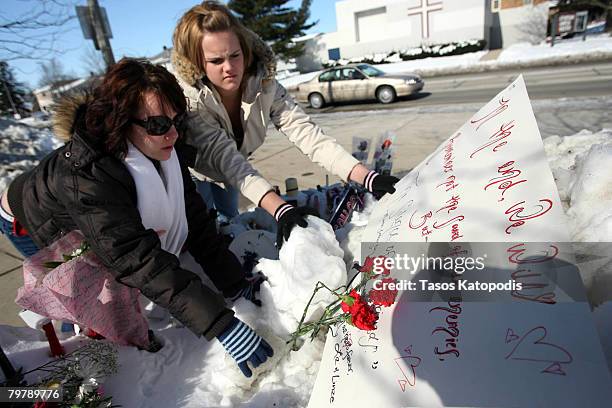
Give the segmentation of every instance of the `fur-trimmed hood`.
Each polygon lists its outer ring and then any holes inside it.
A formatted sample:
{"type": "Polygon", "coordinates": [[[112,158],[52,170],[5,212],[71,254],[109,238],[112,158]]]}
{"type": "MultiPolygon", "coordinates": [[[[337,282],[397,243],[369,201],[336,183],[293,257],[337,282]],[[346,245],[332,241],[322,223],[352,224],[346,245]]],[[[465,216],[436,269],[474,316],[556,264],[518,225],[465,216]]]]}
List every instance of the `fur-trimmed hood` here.
{"type": "MultiPolygon", "coordinates": [[[[247,43],[250,43],[253,57],[253,63],[257,68],[259,74],[263,74],[262,77],[264,81],[274,80],[276,72],[276,62],[274,54],[271,48],[256,34],[252,30],[245,29],[247,43]]],[[[197,66],[189,61],[184,55],[180,54],[173,48],[171,58],[175,74],[186,84],[193,87],[197,86],[198,80],[203,80],[206,74],[200,70],[197,66]]]]}
{"type": "Polygon", "coordinates": [[[84,118],[87,105],[91,102],[92,98],[91,94],[86,92],[82,92],[64,96],[53,106],[53,113],[52,125],[54,133],[59,140],[69,141],[75,132],[81,128],[84,118]]]}

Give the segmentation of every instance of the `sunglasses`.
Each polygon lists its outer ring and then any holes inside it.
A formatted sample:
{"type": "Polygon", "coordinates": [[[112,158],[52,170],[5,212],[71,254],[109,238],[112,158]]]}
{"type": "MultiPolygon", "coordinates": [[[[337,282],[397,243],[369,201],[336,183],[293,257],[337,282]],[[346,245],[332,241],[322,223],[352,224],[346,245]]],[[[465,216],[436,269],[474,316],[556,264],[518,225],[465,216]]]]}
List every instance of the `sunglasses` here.
{"type": "Polygon", "coordinates": [[[172,119],[166,116],[151,116],[144,120],[133,118],[132,117],[131,122],[145,129],[148,135],[157,136],[161,136],[168,132],[173,125],[177,131],[181,128],[182,123],[186,116],[186,112],[177,115],[172,119]]]}

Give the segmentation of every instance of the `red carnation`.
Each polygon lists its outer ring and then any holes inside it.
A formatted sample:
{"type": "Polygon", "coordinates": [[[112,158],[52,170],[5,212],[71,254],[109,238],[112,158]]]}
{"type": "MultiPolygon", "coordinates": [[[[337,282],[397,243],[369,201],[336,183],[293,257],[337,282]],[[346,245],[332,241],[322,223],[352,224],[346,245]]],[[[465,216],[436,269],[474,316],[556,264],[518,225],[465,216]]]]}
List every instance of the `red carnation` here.
{"type": "Polygon", "coordinates": [[[354,326],[362,330],[366,330],[367,331],[376,329],[376,324],[378,317],[374,309],[370,306],[362,302],[363,306],[358,311],[358,312],[352,315],[352,322],[354,326]]]}
{"type": "Polygon", "coordinates": [[[355,306],[355,304],[359,304],[360,301],[361,303],[361,298],[359,294],[353,289],[347,296],[343,296],[342,299],[341,307],[343,311],[344,312],[353,314],[352,310],[355,306]]]}
{"type": "Polygon", "coordinates": [[[364,265],[358,270],[363,273],[367,273],[376,274],[376,271],[374,271],[374,259],[382,259],[379,264],[378,268],[382,268],[382,272],[379,274],[386,276],[390,275],[390,269],[385,267],[384,262],[385,264],[386,256],[379,256],[374,258],[372,257],[366,257],[364,265]]]}
{"type": "Polygon", "coordinates": [[[364,262],[364,265],[359,268],[359,271],[362,272],[371,272],[373,268],[373,260],[374,258],[367,256],[364,262]]]}
{"type": "Polygon", "coordinates": [[[347,296],[343,296],[341,306],[343,312],[350,314],[351,318],[350,322],[356,327],[363,330],[374,330],[378,316],[373,308],[362,300],[360,295],[353,289],[347,296]]]}
{"type": "Polygon", "coordinates": [[[392,305],[395,301],[398,291],[397,289],[392,290],[388,289],[383,289],[390,283],[396,283],[398,280],[391,278],[385,278],[380,281],[381,283],[380,287],[384,288],[382,289],[374,289],[370,290],[369,294],[369,299],[376,305],[383,306],[387,307],[392,305]]]}

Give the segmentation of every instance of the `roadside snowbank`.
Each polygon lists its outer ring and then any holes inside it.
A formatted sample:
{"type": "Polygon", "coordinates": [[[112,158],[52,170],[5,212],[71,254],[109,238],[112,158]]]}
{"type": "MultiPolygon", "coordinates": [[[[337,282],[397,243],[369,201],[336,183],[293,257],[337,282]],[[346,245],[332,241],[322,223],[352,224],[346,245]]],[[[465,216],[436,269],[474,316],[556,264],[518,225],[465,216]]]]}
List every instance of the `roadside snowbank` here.
{"type": "Polygon", "coordinates": [[[36,165],[41,158],[57,147],[61,146],[61,142],[55,138],[49,127],[49,122],[44,122],[33,120],[29,121],[25,124],[8,119],[0,119],[0,192],[4,191],[9,182],[23,172],[36,165]]]}
{"type": "MultiPolygon", "coordinates": [[[[612,38],[607,34],[589,35],[585,42],[578,38],[556,41],[554,48],[547,44],[534,45],[527,43],[521,43],[515,44],[502,51],[496,60],[481,61],[482,57],[487,54],[487,51],[481,51],[454,56],[430,58],[392,63],[374,65],[386,73],[401,73],[412,72],[428,77],[439,75],[490,71],[508,68],[518,68],[543,65],[553,65],[612,59],[612,38]]],[[[322,71],[317,71],[288,78],[278,81],[284,86],[290,89],[301,83],[311,79],[322,71]]]]}

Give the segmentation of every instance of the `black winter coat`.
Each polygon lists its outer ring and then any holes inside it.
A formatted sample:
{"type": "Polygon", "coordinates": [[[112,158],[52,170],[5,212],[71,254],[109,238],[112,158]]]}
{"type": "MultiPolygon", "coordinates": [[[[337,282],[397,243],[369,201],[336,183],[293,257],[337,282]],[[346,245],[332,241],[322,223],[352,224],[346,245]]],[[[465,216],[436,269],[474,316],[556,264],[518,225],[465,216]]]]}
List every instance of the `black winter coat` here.
{"type": "MultiPolygon", "coordinates": [[[[115,276],[117,281],[128,286],[138,288],[144,296],[163,307],[197,335],[203,335],[209,340],[221,333],[231,321],[234,312],[226,307],[223,296],[204,285],[196,274],[181,268],[176,256],[162,249],[157,234],[143,226],[137,206],[136,187],[132,177],[122,161],[101,151],[83,134],[75,133],[70,141],[44,158],[34,169],[21,175],[11,183],[8,193],[9,204],[16,218],[25,228],[40,248],[47,246],[64,234],[76,229],[80,230],[97,255],[115,276]]],[[[210,215],[177,150],[183,176],[186,214],[189,229],[186,247],[220,291],[232,292],[245,284],[244,275],[240,264],[217,233],[214,219],[210,215]]]]}

